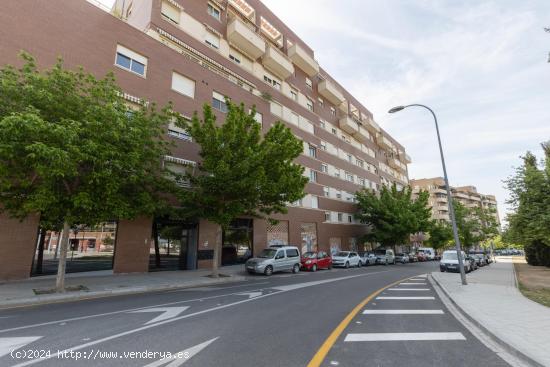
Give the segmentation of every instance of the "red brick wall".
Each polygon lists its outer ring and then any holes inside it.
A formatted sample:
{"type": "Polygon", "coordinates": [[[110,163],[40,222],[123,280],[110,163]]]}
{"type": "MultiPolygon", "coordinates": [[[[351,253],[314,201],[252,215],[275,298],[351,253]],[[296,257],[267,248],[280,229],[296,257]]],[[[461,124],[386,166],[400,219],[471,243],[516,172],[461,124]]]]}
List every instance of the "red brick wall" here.
{"type": "Polygon", "coordinates": [[[0,214],[0,281],[8,280],[25,279],[29,277],[36,245],[39,220],[38,216],[31,216],[21,222],[19,220],[10,218],[5,214],[0,214]]]}
{"type": "Polygon", "coordinates": [[[148,272],[149,268],[149,254],[152,241],[152,218],[139,218],[133,221],[125,220],[119,221],[117,230],[113,271],[116,273],[125,273],[148,272]]]}

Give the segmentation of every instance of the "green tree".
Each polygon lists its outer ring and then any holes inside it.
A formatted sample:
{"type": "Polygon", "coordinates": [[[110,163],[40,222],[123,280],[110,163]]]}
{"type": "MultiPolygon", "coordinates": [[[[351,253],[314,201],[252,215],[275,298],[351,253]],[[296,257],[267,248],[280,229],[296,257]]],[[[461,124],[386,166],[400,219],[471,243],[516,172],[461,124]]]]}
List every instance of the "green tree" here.
{"type": "MultiPolygon", "coordinates": [[[[221,231],[226,231],[233,220],[240,216],[250,216],[258,218],[267,218],[274,213],[286,213],[288,204],[303,197],[307,178],[303,176],[303,167],[292,162],[303,150],[303,143],[292,134],[291,130],[279,122],[275,123],[262,138],[261,126],[255,119],[255,107],[248,114],[243,104],[237,105],[226,99],[228,110],[224,123],[216,125],[216,117],[209,105],[204,104],[202,120],[196,112],[191,122],[179,119],[178,123],[185,128],[199,146],[201,159],[195,172],[189,172],[182,177],[190,181],[191,189],[182,191],[179,196],[183,215],[194,218],[201,218],[218,224],[221,231]]],[[[212,276],[219,276],[218,264],[220,260],[220,244],[215,243],[212,276]]]]}
{"type": "Polygon", "coordinates": [[[522,159],[524,164],[517,169],[514,175],[508,178],[506,185],[511,194],[508,202],[514,210],[508,217],[509,226],[506,232],[506,240],[523,245],[528,263],[532,265],[541,265],[550,266],[550,143],[543,143],[542,147],[544,151],[545,157],[540,166],[536,157],[529,151],[522,159]]]}
{"type": "Polygon", "coordinates": [[[428,242],[432,248],[437,249],[445,248],[453,239],[453,234],[451,226],[447,222],[443,221],[432,220],[428,229],[429,235],[428,242]]]}
{"type": "Polygon", "coordinates": [[[458,233],[461,245],[464,249],[468,249],[478,244],[480,240],[481,223],[479,221],[473,214],[472,210],[453,198],[453,204],[458,233]]]}
{"type": "Polygon", "coordinates": [[[0,205],[13,217],[23,218],[32,213],[40,213],[42,222],[62,227],[63,232],[56,285],[57,291],[64,291],[64,279],[69,230],[79,224],[92,225],[112,219],[130,219],[140,215],[151,215],[166,202],[159,192],[171,192],[174,187],[173,180],[161,165],[161,159],[168,151],[167,143],[163,139],[163,126],[172,116],[169,107],[158,111],[154,104],[142,104],[129,112],[129,108],[111,73],[99,80],[81,68],[75,71],[65,69],[61,59],[50,69],[42,72],[37,69],[34,59],[29,54],[22,54],[24,65],[20,70],[8,65],[0,71],[0,205]]]}
{"type": "Polygon", "coordinates": [[[383,187],[379,194],[372,190],[364,189],[356,193],[359,209],[358,216],[361,221],[369,226],[369,232],[365,237],[365,241],[379,243],[384,246],[393,246],[407,242],[411,234],[421,232],[426,232],[429,227],[431,212],[428,205],[429,193],[424,191],[420,192],[416,200],[412,200],[412,189],[408,186],[399,191],[394,184],[391,188],[383,187]]]}

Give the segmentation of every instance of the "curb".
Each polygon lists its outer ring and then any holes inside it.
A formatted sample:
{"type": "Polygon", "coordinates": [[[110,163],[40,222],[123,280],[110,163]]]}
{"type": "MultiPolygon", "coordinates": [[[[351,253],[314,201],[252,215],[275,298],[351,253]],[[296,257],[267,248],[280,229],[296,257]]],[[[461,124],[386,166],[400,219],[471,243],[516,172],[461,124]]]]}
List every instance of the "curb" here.
{"type": "Polygon", "coordinates": [[[485,333],[489,337],[496,343],[502,347],[508,350],[508,352],[524,362],[531,365],[535,367],[545,367],[545,366],[534,360],[517,349],[512,345],[508,343],[501,339],[481,323],[471,316],[466,312],[462,308],[451,296],[445,287],[434,277],[430,273],[430,277],[443,293],[447,296],[450,301],[462,315],[485,333]]]}
{"type": "Polygon", "coordinates": [[[70,294],[71,293],[36,296],[31,298],[17,299],[5,301],[0,301],[0,310],[5,310],[13,308],[70,302],[117,296],[155,292],[178,289],[184,289],[223,284],[247,280],[245,276],[237,275],[228,277],[201,283],[193,283],[189,282],[189,284],[182,283],[148,286],[129,287],[122,289],[112,289],[108,290],[83,292],[70,294]]]}

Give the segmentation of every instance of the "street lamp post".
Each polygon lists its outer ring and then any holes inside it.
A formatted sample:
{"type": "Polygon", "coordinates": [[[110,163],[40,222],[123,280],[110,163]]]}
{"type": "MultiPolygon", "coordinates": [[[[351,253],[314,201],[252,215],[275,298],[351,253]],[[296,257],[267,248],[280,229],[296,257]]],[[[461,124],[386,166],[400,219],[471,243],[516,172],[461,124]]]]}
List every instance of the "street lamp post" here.
{"type": "Polygon", "coordinates": [[[400,111],[408,107],[422,107],[430,111],[434,119],[437,135],[443,170],[446,189],[448,200],[448,204],[450,216],[456,248],[458,261],[462,284],[467,285],[465,273],[463,260],[461,254],[461,247],[456,223],[453,203],[447,174],[445,161],[442,146],[437,119],[437,118],[433,110],[427,106],[420,104],[411,104],[404,106],[397,106],[392,108],[387,112],[391,113],[395,113],[400,111]]]}

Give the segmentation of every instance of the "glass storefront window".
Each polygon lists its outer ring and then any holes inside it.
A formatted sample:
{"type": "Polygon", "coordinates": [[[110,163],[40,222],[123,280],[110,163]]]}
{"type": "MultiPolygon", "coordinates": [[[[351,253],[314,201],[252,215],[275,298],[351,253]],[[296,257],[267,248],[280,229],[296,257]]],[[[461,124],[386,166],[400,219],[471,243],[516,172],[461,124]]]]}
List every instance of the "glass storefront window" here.
{"type": "Polygon", "coordinates": [[[222,260],[222,265],[226,265],[239,264],[243,263],[252,256],[253,248],[253,219],[238,218],[232,222],[228,230],[223,233],[222,260]]]}
{"type": "Polygon", "coordinates": [[[317,238],[316,223],[301,223],[301,240],[302,238],[301,251],[302,253],[306,252],[317,251],[317,238]]]}

